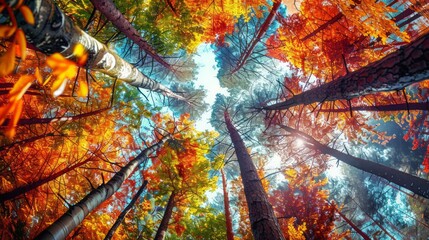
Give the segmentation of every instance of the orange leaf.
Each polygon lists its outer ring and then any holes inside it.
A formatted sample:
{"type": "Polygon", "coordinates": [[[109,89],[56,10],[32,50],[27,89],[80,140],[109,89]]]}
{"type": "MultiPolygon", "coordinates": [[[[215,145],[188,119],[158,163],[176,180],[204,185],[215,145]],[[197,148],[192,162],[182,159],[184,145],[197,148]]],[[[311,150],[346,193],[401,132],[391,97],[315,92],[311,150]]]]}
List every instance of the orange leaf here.
{"type": "Polygon", "coordinates": [[[23,106],[23,101],[22,99],[12,103],[16,106],[13,107],[14,110],[11,121],[9,123],[5,131],[5,136],[11,139],[15,136],[16,132],[16,127],[22,112],[23,106]]]}
{"type": "Polygon", "coordinates": [[[0,126],[4,122],[8,113],[11,112],[13,105],[12,101],[11,103],[9,103],[1,107],[0,108],[0,126]]]}
{"type": "Polygon", "coordinates": [[[23,95],[28,89],[31,85],[33,81],[34,77],[30,75],[24,75],[19,78],[19,79],[14,85],[12,89],[10,91],[8,96],[10,101],[13,102],[21,99],[23,95]]]}
{"type": "Polygon", "coordinates": [[[0,57],[0,66],[3,66],[1,67],[0,68],[0,76],[4,76],[9,74],[14,70],[15,62],[15,47],[12,45],[11,45],[4,55],[0,57]]]}
{"type": "Polygon", "coordinates": [[[0,38],[8,38],[12,36],[15,32],[16,30],[16,26],[0,25],[0,38]]]}
{"type": "Polygon", "coordinates": [[[23,31],[24,30],[19,29],[16,31],[15,38],[15,42],[18,44],[19,48],[19,54],[24,61],[26,57],[26,40],[25,35],[23,31]]]}
{"type": "Polygon", "coordinates": [[[22,5],[19,9],[23,16],[25,21],[29,24],[34,25],[35,21],[33,14],[29,7],[25,5],[22,5]]]}
{"type": "Polygon", "coordinates": [[[43,85],[43,78],[38,67],[36,67],[35,72],[35,74],[34,74],[37,80],[40,85],[43,85]]]}

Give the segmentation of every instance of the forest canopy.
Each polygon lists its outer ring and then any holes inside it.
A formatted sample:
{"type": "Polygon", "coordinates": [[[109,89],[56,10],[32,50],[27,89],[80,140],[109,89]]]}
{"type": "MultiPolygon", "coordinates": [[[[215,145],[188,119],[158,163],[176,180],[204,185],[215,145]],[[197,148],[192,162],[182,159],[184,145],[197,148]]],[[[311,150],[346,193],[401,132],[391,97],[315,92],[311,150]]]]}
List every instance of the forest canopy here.
{"type": "Polygon", "coordinates": [[[210,0],[143,0],[139,1],[117,0],[0,0],[0,226],[0,239],[296,239],[428,239],[429,233],[429,4],[426,0],[270,0],[264,1],[210,0]]]}

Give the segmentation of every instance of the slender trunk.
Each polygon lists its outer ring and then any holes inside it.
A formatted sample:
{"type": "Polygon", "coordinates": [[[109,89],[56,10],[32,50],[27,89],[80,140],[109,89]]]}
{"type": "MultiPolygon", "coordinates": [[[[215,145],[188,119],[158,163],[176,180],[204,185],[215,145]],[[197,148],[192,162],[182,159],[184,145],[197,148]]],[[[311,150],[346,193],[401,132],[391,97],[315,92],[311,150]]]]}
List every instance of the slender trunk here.
{"type": "MultiPolygon", "coordinates": [[[[305,37],[301,39],[301,41],[305,41],[312,37],[316,35],[320,32],[322,31],[332,24],[333,24],[338,21],[344,16],[343,13],[339,12],[339,13],[329,20],[323,24],[318,27],[317,29],[313,31],[309,34],[305,36],[305,37]]],[[[352,8],[354,8],[353,6],[352,8]]]]}
{"type": "Polygon", "coordinates": [[[423,197],[429,199],[429,181],[425,179],[421,178],[415,176],[389,167],[378,163],[366,160],[349,155],[329,147],[320,143],[310,136],[302,132],[292,128],[283,125],[279,126],[292,134],[302,136],[307,141],[306,146],[312,149],[320,151],[322,153],[327,154],[349,165],[366,172],[373,174],[389,181],[395,184],[411,191],[418,195],[423,197]]]}
{"type": "Polygon", "coordinates": [[[365,212],[364,212],[367,217],[371,219],[371,221],[375,224],[388,236],[393,240],[397,240],[396,239],[393,235],[390,234],[388,230],[387,230],[377,221],[369,214],[365,212]]]}
{"type": "Polygon", "coordinates": [[[176,10],[173,4],[170,0],[165,0],[165,1],[174,15],[175,17],[179,17],[179,15],[178,15],[176,10]]]}
{"type": "Polygon", "coordinates": [[[349,113],[351,111],[375,111],[379,112],[386,111],[398,111],[419,110],[423,110],[428,111],[429,109],[429,103],[425,102],[423,103],[413,103],[393,104],[374,106],[355,106],[350,108],[332,109],[321,109],[320,112],[332,112],[330,113],[339,112],[345,112],[349,113]]]}
{"type": "Polygon", "coordinates": [[[269,14],[263,23],[258,31],[256,36],[251,40],[249,44],[245,49],[243,53],[238,60],[236,67],[229,73],[233,74],[243,67],[247,60],[254,50],[257,44],[265,34],[273,21],[279,8],[281,4],[281,0],[275,0],[273,4],[273,6],[269,14]]]}
{"type": "Polygon", "coordinates": [[[117,229],[123,221],[125,217],[128,213],[133,207],[136,202],[145,189],[148,182],[149,181],[145,180],[144,181],[142,185],[134,196],[130,202],[124,209],[118,217],[115,222],[106,235],[104,239],[106,240],[110,240],[117,229]]]}
{"type": "Polygon", "coordinates": [[[21,147],[28,143],[36,141],[40,139],[42,139],[46,137],[57,136],[65,136],[63,135],[56,135],[53,133],[46,133],[48,134],[43,134],[32,137],[18,141],[14,142],[11,143],[6,145],[0,146],[0,151],[2,151],[6,149],[10,148],[16,145],[20,145],[21,147]]]}
{"type": "Polygon", "coordinates": [[[371,238],[365,233],[349,219],[342,213],[336,208],[336,212],[344,219],[346,223],[356,231],[363,239],[367,240],[371,240],[371,238]]]}
{"type": "MultiPolygon", "coordinates": [[[[301,41],[305,41],[314,36],[325,29],[329,26],[339,21],[345,15],[341,12],[339,12],[339,13],[329,20],[321,25],[315,30],[301,39],[301,41]]],[[[409,8],[402,12],[392,19],[396,23],[407,17],[413,13],[415,12],[409,8]]],[[[350,9],[354,9],[356,6],[357,5],[353,5],[350,9]]],[[[400,27],[399,24],[398,27],[400,27]]]]}
{"type": "MultiPolygon", "coordinates": [[[[26,22],[21,14],[17,12],[17,18],[18,24],[24,31],[28,42],[41,52],[48,55],[55,53],[60,53],[64,56],[74,61],[76,60],[73,55],[73,51],[76,45],[81,44],[85,49],[88,54],[88,59],[85,67],[90,70],[96,70],[118,79],[122,80],[134,86],[158,92],[166,96],[175,98],[186,101],[183,97],[172,92],[171,90],[145,75],[132,65],[120,57],[106,46],[90,36],[73,24],[72,20],[68,17],[56,6],[52,0],[26,0],[25,3],[32,10],[35,20],[35,24],[31,25],[26,22]]],[[[6,0],[7,4],[17,2],[12,0],[6,0]]]]}
{"type": "Polygon", "coordinates": [[[116,7],[111,0],[91,0],[91,1],[95,8],[101,12],[113,25],[129,39],[131,40],[156,61],[167,69],[171,71],[173,70],[171,65],[165,61],[162,57],[158,55],[156,51],[150,46],[148,42],[141,37],[141,35],[131,24],[116,7]]]}
{"type": "MultiPolygon", "coordinates": [[[[29,125],[38,124],[47,124],[51,123],[58,122],[72,121],[95,115],[101,113],[110,109],[110,107],[106,107],[108,108],[104,108],[97,110],[73,116],[58,117],[50,118],[35,118],[23,119],[19,119],[17,126],[29,125]]],[[[11,119],[6,119],[2,125],[3,126],[7,126],[10,120],[11,119]]]]}
{"type": "Polygon", "coordinates": [[[14,199],[16,197],[23,194],[35,189],[42,185],[51,181],[85,164],[90,161],[91,161],[91,158],[89,158],[72,166],[70,166],[56,173],[54,173],[44,178],[40,179],[39,180],[14,189],[8,192],[1,193],[0,196],[0,203],[2,203],[8,200],[14,199]]]}
{"type": "Polygon", "coordinates": [[[175,201],[174,199],[177,194],[175,191],[173,191],[170,196],[162,219],[158,229],[154,238],[154,240],[163,240],[168,229],[169,222],[172,216],[173,210],[173,209],[175,206],[175,201]]]}
{"type": "Polygon", "coordinates": [[[162,138],[159,142],[144,150],[135,158],[131,161],[118,172],[106,183],[101,185],[96,189],[92,190],[89,194],[78,203],[73,206],[58,219],[36,237],[36,239],[52,239],[56,240],[61,239],[65,239],[72,230],[81,223],[88,214],[115,193],[126,179],[130,176],[140,163],[147,159],[147,155],[161,146],[168,138],[162,138]]]}
{"type": "Polygon", "coordinates": [[[224,201],[224,206],[225,212],[226,224],[227,240],[234,240],[234,236],[232,226],[232,219],[230,209],[229,199],[227,185],[225,174],[222,168],[221,170],[222,182],[224,201]]]}
{"type": "Polygon", "coordinates": [[[274,240],[281,239],[285,239],[282,233],[276,217],[275,217],[272,205],[269,203],[266,192],[264,190],[255,166],[237,130],[232,123],[227,110],[224,113],[225,122],[231,138],[239,164],[244,190],[248,207],[250,221],[254,239],[257,240],[270,239],[274,240]]]}
{"type": "Polygon", "coordinates": [[[302,104],[309,104],[317,102],[340,100],[349,100],[353,98],[378,92],[400,90],[413,83],[428,79],[429,77],[429,34],[428,32],[411,43],[402,47],[395,52],[388,55],[383,58],[356,71],[348,74],[335,80],[292,97],[282,102],[267,106],[261,107],[266,110],[281,110],[302,104]]]}

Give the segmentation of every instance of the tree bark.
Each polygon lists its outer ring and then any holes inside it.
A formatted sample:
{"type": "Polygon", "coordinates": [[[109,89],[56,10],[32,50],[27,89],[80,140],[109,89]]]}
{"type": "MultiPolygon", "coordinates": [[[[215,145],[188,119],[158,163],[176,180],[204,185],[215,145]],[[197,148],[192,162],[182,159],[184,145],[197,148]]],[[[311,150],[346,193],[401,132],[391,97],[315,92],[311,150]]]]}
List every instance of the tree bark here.
{"type": "MultiPolygon", "coordinates": [[[[110,107],[106,107],[108,108],[104,108],[97,110],[72,116],[59,117],[49,118],[35,118],[23,119],[19,119],[17,126],[29,125],[36,124],[47,124],[57,122],[72,121],[76,120],[90,116],[93,116],[97,114],[101,113],[110,109],[110,107]]],[[[3,126],[7,126],[10,120],[11,119],[6,119],[2,125],[3,126]]]]}
{"type": "Polygon", "coordinates": [[[165,137],[157,143],[144,150],[135,158],[131,161],[118,172],[105,184],[100,185],[98,188],[92,191],[78,203],[73,206],[64,214],[47,228],[36,237],[36,239],[44,240],[49,239],[57,240],[61,239],[65,239],[72,230],[81,223],[88,214],[117,191],[125,180],[129,177],[136,167],[146,159],[148,154],[163,145],[167,138],[165,137]]]}
{"type": "Polygon", "coordinates": [[[262,107],[262,109],[269,110],[281,110],[302,104],[309,104],[317,102],[340,100],[349,100],[353,98],[378,92],[399,90],[404,88],[409,85],[429,78],[429,33],[426,33],[407,45],[377,61],[366,66],[354,72],[348,74],[333,81],[294,96],[282,102],[262,107]]]}
{"type": "Polygon", "coordinates": [[[173,191],[170,196],[162,219],[158,229],[154,238],[154,240],[163,240],[168,229],[169,222],[172,216],[173,210],[173,209],[175,206],[175,201],[174,199],[177,194],[175,191],[173,191]]]}
{"type": "Polygon", "coordinates": [[[225,111],[224,116],[227,128],[229,132],[231,140],[234,146],[235,151],[239,164],[244,190],[248,207],[250,221],[254,239],[259,240],[270,239],[274,240],[281,239],[285,239],[282,233],[276,217],[275,217],[272,205],[269,203],[266,192],[264,190],[255,166],[237,130],[232,123],[227,111],[225,111]]]}
{"type": "Polygon", "coordinates": [[[2,151],[6,149],[8,149],[16,145],[20,145],[21,147],[28,143],[38,141],[36,140],[42,139],[47,137],[60,136],[64,137],[66,135],[55,135],[55,134],[51,132],[52,133],[48,133],[35,136],[29,138],[14,142],[11,143],[6,145],[0,146],[0,151],[2,151]]]}
{"type": "Polygon", "coordinates": [[[349,155],[341,152],[335,149],[329,147],[320,143],[310,136],[298,130],[282,125],[280,127],[293,134],[302,137],[308,142],[304,144],[309,148],[319,151],[322,153],[327,154],[349,165],[361,170],[372,174],[378,176],[406,189],[416,194],[425,198],[429,199],[429,181],[425,179],[421,178],[415,176],[389,167],[378,163],[366,160],[349,155]]]}
{"type": "Polygon", "coordinates": [[[234,240],[234,237],[232,225],[232,219],[230,209],[229,199],[227,185],[225,174],[222,168],[220,171],[221,172],[222,180],[223,193],[224,201],[224,207],[226,223],[226,226],[227,240],[234,240]]]}
{"type": "Polygon", "coordinates": [[[16,197],[23,194],[35,189],[42,185],[51,181],[85,164],[90,161],[91,161],[91,158],[89,158],[85,160],[72,166],[70,166],[56,173],[54,173],[44,178],[40,179],[39,180],[14,189],[8,192],[1,193],[0,196],[0,203],[2,203],[8,200],[14,199],[16,197]]]}
{"type": "Polygon", "coordinates": [[[125,217],[128,213],[133,207],[136,202],[145,189],[148,182],[149,181],[145,180],[144,181],[142,185],[134,196],[130,202],[124,209],[118,217],[115,222],[112,226],[109,231],[106,235],[104,239],[106,240],[110,240],[117,229],[123,221],[125,217]]]}
{"type": "MultiPolygon", "coordinates": [[[[25,33],[28,42],[41,52],[48,55],[55,53],[60,53],[65,57],[76,62],[73,52],[76,45],[81,44],[85,49],[88,54],[88,59],[85,67],[90,70],[94,70],[102,72],[112,77],[117,78],[130,84],[130,85],[158,92],[168,97],[172,97],[185,101],[185,99],[179,95],[172,92],[171,90],[145,75],[132,65],[120,57],[106,46],[89,35],[73,24],[72,20],[68,17],[54,4],[52,0],[26,0],[25,3],[32,10],[35,20],[35,24],[31,25],[26,22],[20,13],[17,13],[18,26],[22,28],[25,33]]],[[[10,4],[16,2],[11,0],[5,1],[10,4]]]]}
{"type": "Polygon", "coordinates": [[[374,111],[378,112],[397,111],[419,110],[428,111],[429,109],[429,103],[425,102],[423,103],[413,103],[393,104],[374,106],[354,106],[350,108],[332,109],[321,109],[320,112],[329,112],[334,113],[341,112],[360,111],[374,111]]]}
{"type": "Polygon", "coordinates": [[[237,61],[237,63],[236,67],[232,70],[231,70],[230,74],[233,74],[243,67],[247,60],[254,50],[257,44],[265,34],[267,31],[269,27],[275,18],[277,12],[281,4],[281,0],[275,0],[273,4],[273,6],[269,14],[263,23],[258,31],[256,36],[251,40],[249,44],[245,49],[243,53],[239,58],[237,61]]]}
{"type": "Polygon", "coordinates": [[[365,233],[349,219],[342,213],[337,209],[335,209],[340,216],[345,220],[347,224],[353,228],[364,240],[371,240],[371,238],[365,233]]]}
{"type": "Polygon", "coordinates": [[[157,53],[148,43],[147,41],[142,38],[140,34],[123,15],[116,7],[111,0],[91,0],[91,1],[95,8],[101,12],[111,23],[129,39],[131,40],[156,61],[169,70],[173,72],[172,66],[168,63],[160,56],[157,53]]]}

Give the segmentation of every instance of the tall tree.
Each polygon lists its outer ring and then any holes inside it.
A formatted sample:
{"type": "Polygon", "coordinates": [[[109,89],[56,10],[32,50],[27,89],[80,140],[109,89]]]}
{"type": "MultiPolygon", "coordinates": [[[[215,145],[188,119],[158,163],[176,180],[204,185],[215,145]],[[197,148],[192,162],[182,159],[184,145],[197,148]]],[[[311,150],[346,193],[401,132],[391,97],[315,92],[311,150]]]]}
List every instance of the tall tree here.
{"type": "Polygon", "coordinates": [[[144,180],[142,185],[134,196],[131,200],[130,202],[124,209],[118,217],[105,237],[105,240],[108,240],[112,238],[116,230],[122,222],[127,214],[133,207],[145,189],[148,182],[147,180],[144,180]]]}
{"type": "Polygon", "coordinates": [[[425,198],[429,198],[429,181],[425,179],[417,177],[412,175],[383,165],[378,163],[362,159],[357,158],[321,144],[315,140],[310,136],[299,131],[295,129],[282,125],[281,128],[297,136],[302,137],[307,141],[306,146],[312,149],[317,150],[325,154],[328,154],[344,162],[361,170],[368,172],[385,179],[389,181],[407,189],[425,198]]]}
{"type": "Polygon", "coordinates": [[[120,57],[106,46],[90,36],[73,24],[72,20],[68,17],[50,0],[41,0],[39,1],[30,1],[26,2],[34,16],[35,21],[34,25],[28,24],[23,18],[22,14],[17,13],[17,19],[19,27],[23,29],[29,42],[38,50],[48,55],[56,53],[60,53],[67,58],[75,59],[73,53],[75,46],[79,44],[83,46],[88,55],[85,67],[92,70],[100,71],[108,75],[126,82],[134,86],[156,91],[166,96],[184,100],[181,96],[174,93],[169,89],[163,85],[147,77],[135,67],[120,57]]]}
{"type": "Polygon", "coordinates": [[[229,115],[227,111],[224,111],[224,117],[226,126],[230,134],[231,140],[234,146],[237,158],[240,166],[240,170],[247,202],[253,235],[255,239],[284,239],[283,235],[280,229],[278,222],[271,205],[268,201],[267,195],[263,188],[262,184],[255,167],[245,145],[238,132],[232,123],[229,115]]]}
{"type": "Polygon", "coordinates": [[[429,78],[429,71],[427,65],[428,60],[427,55],[429,48],[429,35],[425,34],[409,44],[379,60],[351,73],[337,79],[296,95],[284,101],[266,106],[261,107],[267,110],[278,110],[285,109],[302,104],[310,104],[316,102],[322,102],[343,99],[349,100],[355,97],[383,91],[389,91],[400,90],[413,83],[421,81],[429,78]]]}
{"type": "Polygon", "coordinates": [[[228,240],[232,240],[234,239],[232,220],[230,208],[229,198],[228,193],[227,182],[224,171],[225,170],[221,169],[222,182],[224,207],[226,223],[227,239],[228,240]]]}
{"type": "Polygon", "coordinates": [[[87,215],[100,204],[115,193],[126,179],[130,176],[137,166],[145,160],[150,152],[155,150],[164,144],[164,143],[168,138],[166,137],[159,140],[160,141],[142,151],[138,156],[131,161],[117,173],[105,184],[103,184],[89,193],[86,197],[72,207],[58,219],[36,237],[36,239],[65,239],[75,227],[84,220],[87,215]]]}
{"type": "Polygon", "coordinates": [[[148,44],[146,40],[144,40],[135,28],[131,24],[122,14],[115,6],[113,2],[109,0],[90,0],[96,8],[98,10],[122,32],[127,38],[131,40],[136,44],[156,61],[169,70],[174,71],[173,67],[169,63],[156,53],[156,51],[148,44]]]}

